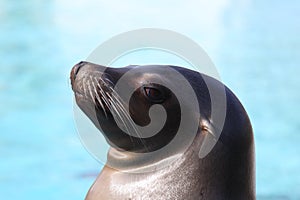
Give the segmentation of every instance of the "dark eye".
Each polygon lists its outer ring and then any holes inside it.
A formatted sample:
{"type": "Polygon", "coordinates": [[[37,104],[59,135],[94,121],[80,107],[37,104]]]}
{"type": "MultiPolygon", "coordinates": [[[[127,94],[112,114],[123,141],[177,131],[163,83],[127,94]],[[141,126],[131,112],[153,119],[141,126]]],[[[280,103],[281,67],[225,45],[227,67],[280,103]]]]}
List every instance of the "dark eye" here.
{"type": "Polygon", "coordinates": [[[156,103],[160,103],[164,101],[164,96],[162,92],[158,89],[150,87],[144,87],[144,91],[146,96],[152,101],[156,103]]]}

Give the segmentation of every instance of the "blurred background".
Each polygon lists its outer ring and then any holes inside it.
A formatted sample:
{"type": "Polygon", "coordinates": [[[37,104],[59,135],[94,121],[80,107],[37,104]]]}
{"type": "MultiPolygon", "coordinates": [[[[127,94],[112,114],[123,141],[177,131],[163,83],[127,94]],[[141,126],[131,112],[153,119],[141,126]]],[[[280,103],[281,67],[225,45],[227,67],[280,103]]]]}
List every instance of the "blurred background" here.
{"type": "Polygon", "coordinates": [[[76,132],[73,116],[73,96],[70,85],[69,72],[72,66],[87,57],[98,45],[117,34],[134,29],[151,27],[174,30],[191,38],[204,48],[217,67],[224,83],[235,92],[247,110],[253,125],[256,143],[256,171],[257,195],[259,200],[284,199],[300,199],[300,145],[298,145],[300,124],[298,115],[300,98],[299,88],[300,40],[300,1],[295,0],[279,1],[240,0],[192,1],[164,0],[141,1],[135,0],[117,1],[51,0],[47,1],[35,0],[22,1],[0,0],[0,157],[0,199],[83,199],[102,166],[82,146],[76,132]]]}

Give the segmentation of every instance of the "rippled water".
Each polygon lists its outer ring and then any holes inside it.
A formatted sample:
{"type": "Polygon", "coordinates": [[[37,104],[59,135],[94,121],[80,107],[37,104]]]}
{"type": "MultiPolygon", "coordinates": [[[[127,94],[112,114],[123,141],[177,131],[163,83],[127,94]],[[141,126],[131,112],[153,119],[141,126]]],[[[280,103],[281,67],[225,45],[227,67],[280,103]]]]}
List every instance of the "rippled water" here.
{"type": "Polygon", "coordinates": [[[77,62],[85,59],[96,46],[117,33],[143,27],[167,28],[187,35],[203,46],[214,61],[220,72],[222,79],[239,97],[249,114],[254,128],[256,143],[257,186],[258,199],[300,199],[300,176],[298,172],[300,165],[300,148],[298,144],[300,123],[298,118],[300,96],[299,89],[300,40],[299,9],[300,3],[296,1],[217,1],[213,3],[187,3],[183,1],[177,5],[169,6],[170,1],[160,2],[142,2],[133,0],[122,3],[115,1],[78,1],[74,2],[66,0],[41,2],[36,0],[30,1],[15,1],[1,0],[0,5],[0,48],[1,59],[0,64],[0,153],[1,157],[0,170],[0,197],[8,199],[83,199],[95,176],[101,169],[102,165],[98,163],[85,151],[77,137],[73,120],[72,101],[72,94],[69,83],[69,69],[77,62]]]}

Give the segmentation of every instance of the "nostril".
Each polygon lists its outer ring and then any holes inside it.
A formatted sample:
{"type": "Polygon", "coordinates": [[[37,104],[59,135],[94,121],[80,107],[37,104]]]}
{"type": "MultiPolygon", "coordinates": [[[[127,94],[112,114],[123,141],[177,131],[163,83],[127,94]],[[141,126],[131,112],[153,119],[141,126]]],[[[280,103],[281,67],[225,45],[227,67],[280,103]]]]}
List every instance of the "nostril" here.
{"type": "Polygon", "coordinates": [[[81,67],[85,65],[87,63],[84,61],[82,61],[80,62],[74,66],[73,70],[75,77],[77,75],[81,67]]]}
{"type": "Polygon", "coordinates": [[[82,67],[88,62],[82,61],[80,62],[73,67],[70,74],[71,84],[73,84],[74,79],[75,81],[76,76],[78,73],[81,67],[82,67]]]}

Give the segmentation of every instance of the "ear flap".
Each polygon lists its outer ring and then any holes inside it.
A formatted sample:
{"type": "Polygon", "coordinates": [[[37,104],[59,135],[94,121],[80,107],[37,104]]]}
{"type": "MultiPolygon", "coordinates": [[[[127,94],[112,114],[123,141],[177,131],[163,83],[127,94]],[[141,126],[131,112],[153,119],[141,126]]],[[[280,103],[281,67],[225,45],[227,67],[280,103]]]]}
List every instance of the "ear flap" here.
{"type": "Polygon", "coordinates": [[[208,155],[213,148],[217,142],[219,137],[218,137],[214,127],[213,126],[209,121],[205,119],[206,120],[200,120],[200,125],[201,129],[200,136],[200,147],[198,155],[200,159],[203,158],[208,155]]]}

